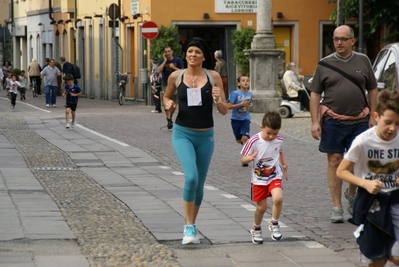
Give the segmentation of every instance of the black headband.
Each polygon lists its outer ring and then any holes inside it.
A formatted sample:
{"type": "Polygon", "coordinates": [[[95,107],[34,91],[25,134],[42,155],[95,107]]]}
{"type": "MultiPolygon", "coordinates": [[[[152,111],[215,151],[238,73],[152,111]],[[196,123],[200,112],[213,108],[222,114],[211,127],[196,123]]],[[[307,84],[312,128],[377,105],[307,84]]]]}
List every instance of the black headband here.
{"type": "Polygon", "coordinates": [[[206,54],[206,50],[202,43],[200,41],[196,40],[194,40],[190,41],[187,45],[187,49],[192,46],[198,47],[200,50],[201,48],[201,50],[204,55],[206,54]]]}

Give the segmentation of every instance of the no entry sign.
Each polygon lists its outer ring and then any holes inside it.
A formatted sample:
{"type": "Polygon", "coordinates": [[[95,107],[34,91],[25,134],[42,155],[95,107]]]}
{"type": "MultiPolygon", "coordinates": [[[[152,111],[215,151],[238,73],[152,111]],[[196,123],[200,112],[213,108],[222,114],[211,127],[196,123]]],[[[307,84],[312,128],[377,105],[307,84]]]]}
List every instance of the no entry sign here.
{"type": "Polygon", "coordinates": [[[158,27],[156,23],[152,21],[147,21],[143,23],[141,31],[143,37],[150,40],[156,38],[158,34],[158,27]]]}

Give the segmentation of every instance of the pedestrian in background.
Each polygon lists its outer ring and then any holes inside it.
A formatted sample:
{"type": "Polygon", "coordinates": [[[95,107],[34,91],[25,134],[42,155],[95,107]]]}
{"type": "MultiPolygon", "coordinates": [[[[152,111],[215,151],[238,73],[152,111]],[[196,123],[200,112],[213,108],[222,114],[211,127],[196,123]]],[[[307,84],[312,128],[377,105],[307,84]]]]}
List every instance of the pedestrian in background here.
{"type": "Polygon", "coordinates": [[[162,76],[161,74],[157,72],[158,64],[158,57],[154,56],[156,57],[151,58],[151,62],[153,67],[150,76],[150,80],[152,91],[153,98],[155,106],[155,109],[150,112],[155,113],[162,113],[160,96],[162,80],[162,76]]]}
{"type": "MultiPolygon", "coordinates": [[[[11,74],[12,74],[13,68],[11,65],[11,63],[7,60],[6,59],[3,63],[2,70],[5,77],[7,77],[11,78],[12,77],[8,75],[11,74]]],[[[3,89],[5,86],[5,81],[3,81],[3,89]]]]}
{"type": "Polygon", "coordinates": [[[303,83],[303,76],[296,73],[296,64],[293,62],[289,62],[287,65],[286,70],[283,76],[283,80],[285,87],[286,87],[288,96],[292,98],[298,98],[299,102],[302,104],[302,109],[307,109],[305,110],[309,111],[309,97],[308,93],[304,90],[307,90],[303,83]]]}
{"type": "Polygon", "coordinates": [[[55,60],[51,58],[49,65],[46,67],[41,71],[41,75],[42,77],[46,77],[45,82],[46,103],[46,107],[47,107],[51,106],[56,107],[56,98],[58,87],[58,76],[62,76],[60,71],[55,65],[55,60]]]}
{"type": "MultiPolygon", "coordinates": [[[[336,175],[337,168],[341,161],[345,152],[349,149],[352,142],[356,136],[375,124],[375,118],[369,114],[375,111],[378,90],[376,79],[370,61],[366,55],[352,51],[355,41],[353,29],[346,25],[335,28],[333,40],[336,52],[322,59],[316,68],[309,90],[311,91],[310,110],[312,123],[311,132],[314,139],[320,140],[319,151],[327,154],[327,181],[331,196],[333,205],[331,219],[331,223],[344,223],[342,204],[341,200],[342,182],[336,175]],[[324,93],[323,101],[320,103],[322,93],[324,93]],[[368,100],[366,97],[367,89],[368,100]]],[[[350,185],[345,191],[345,195],[348,200],[348,212],[352,213],[352,206],[357,186],[350,185]]]]}
{"type": "MultiPolygon", "coordinates": [[[[249,89],[249,83],[250,85],[249,77],[244,74],[237,78],[237,85],[238,89],[234,90],[230,95],[227,101],[228,109],[231,110],[232,108],[231,123],[232,129],[237,143],[244,145],[247,141],[250,136],[250,128],[251,118],[250,111],[252,107],[252,93],[249,89]]],[[[248,166],[247,164],[243,164],[244,167],[248,166]]]]}
{"type": "Polygon", "coordinates": [[[81,89],[78,85],[74,83],[74,76],[70,74],[66,74],[64,78],[66,82],[62,96],[66,98],[66,112],[65,110],[66,128],[69,129],[70,127],[74,128],[76,121],[76,111],[78,102],[78,98],[81,94],[81,89]],[[71,113],[72,119],[71,124],[69,117],[71,113]]]}
{"type": "Polygon", "coordinates": [[[282,181],[283,175],[288,181],[287,166],[287,162],[284,154],[283,145],[283,138],[278,134],[281,127],[281,116],[276,112],[269,112],[265,114],[262,120],[261,131],[249,139],[244,146],[241,152],[242,156],[242,163],[247,164],[253,161],[251,172],[251,195],[252,199],[257,205],[254,216],[254,224],[250,231],[252,238],[252,242],[256,244],[263,244],[261,224],[265,213],[267,209],[267,198],[272,197],[273,204],[272,209],[272,218],[269,224],[269,231],[271,231],[271,238],[276,241],[282,238],[278,221],[281,213],[283,200],[282,181]]]}
{"type": "Polygon", "coordinates": [[[191,243],[196,244],[200,243],[196,224],[196,220],[202,201],[204,193],[204,186],[207,174],[214,150],[214,137],[213,104],[214,102],[219,112],[224,115],[227,113],[227,105],[225,100],[225,96],[222,92],[222,82],[219,74],[212,70],[206,70],[210,65],[211,53],[205,41],[200,38],[195,37],[189,40],[185,48],[185,53],[187,64],[187,69],[173,72],[168,79],[167,88],[163,98],[166,112],[173,112],[176,107],[176,103],[173,100],[176,90],[179,103],[179,112],[176,119],[172,134],[172,143],[174,150],[183,170],[185,177],[185,181],[183,191],[183,202],[185,221],[182,244],[187,244],[191,243]]]}
{"type": "Polygon", "coordinates": [[[19,78],[19,82],[21,86],[19,89],[20,95],[20,100],[26,100],[25,94],[28,80],[27,82],[27,77],[25,75],[25,71],[23,70],[21,70],[19,78]]]}
{"type": "Polygon", "coordinates": [[[399,92],[384,90],[379,94],[376,108],[372,115],[377,122],[377,126],[370,128],[356,137],[337,170],[337,176],[347,182],[358,186],[358,195],[354,207],[354,215],[353,220],[356,225],[362,225],[358,229],[356,238],[361,254],[361,261],[369,263],[369,267],[383,267],[388,260],[399,266],[399,158],[399,154],[393,152],[399,145],[399,92]]]}
{"type": "Polygon", "coordinates": [[[40,73],[42,69],[41,68],[39,64],[36,60],[37,59],[32,59],[32,62],[29,64],[28,69],[28,75],[29,75],[31,87],[34,79],[36,82],[36,93],[37,95],[41,95],[41,80],[40,73]]]}
{"type": "Polygon", "coordinates": [[[223,59],[223,54],[221,50],[216,50],[214,54],[215,60],[216,58],[215,71],[218,72],[222,79],[223,84],[223,88],[226,98],[228,94],[227,86],[228,82],[227,73],[227,65],[225,61],[223,59]]]}
{"type": "MultiPolygon", "coordinates": [[[[182,59],[173,55],[173,51],[171,47],[169,46],[168,46],[164,48],[164,54],[163,59],[159,62],[157,70],[157,72],[161,74],[162,76],[162,86],[164,91],[166,90],[168,83],[168,79],[171,74],[172,73],[177,70],[185,68],[182,59]]],[[[172,130],[173,126],[173,114],[175,110],[175,109],[166,112],[167,128],[172,130]]],[[[175,98],[174,99],[176,103],[176,96],[174,96],[175,98]]]]}

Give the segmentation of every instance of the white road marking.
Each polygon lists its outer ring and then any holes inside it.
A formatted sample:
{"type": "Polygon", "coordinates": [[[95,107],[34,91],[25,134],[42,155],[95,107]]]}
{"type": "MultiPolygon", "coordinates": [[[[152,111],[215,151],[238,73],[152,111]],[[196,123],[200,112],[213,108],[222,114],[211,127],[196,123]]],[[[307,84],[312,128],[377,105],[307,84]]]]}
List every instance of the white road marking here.
{"type": "Polygon", "coordinates": [[[241,206],[249,211],[255,211],[256,209],[256,207],[252,205],[241,205],[241,206]]]}
{"type": "Polygon", "coordinates": [[[83,126],[79,124],[76,124],[76,126],[87,131],[96,135],[103,138],[113,142],[122,146],[126,147],[131,146],[127,144],[119,141],[117,140],[104,135],[90,129],[83,126]]]}
{"type": "Polygon", "coordinates": [[[325,248],[325,246],[317,242],[313,241],[298,241],[303,244],[309,248],[313,248],[311,249],[318,248],[325,248]]]}
{"type": "Polygon", "coordinates": [[[219,189],[213,186],[204,186],[205,189],[210,190],[219,190],[219,189]]]}
{"type": "Polygon", "coordinates": [[[164,169],[172,169],[170,167],[166,166],[159,166],[159,168],[164,169]]]}
{"type": "Polygon", "coordinates": [[[180,172],[172,172],[173,174],[178,175],[184,175],[184,173],[180,172]]]}
{"type": "Polygon", "coordinates": [[[237,196],[230,194],[220,194],[226,198],[230,199],[234,199],[239,198],[237,196]]]}

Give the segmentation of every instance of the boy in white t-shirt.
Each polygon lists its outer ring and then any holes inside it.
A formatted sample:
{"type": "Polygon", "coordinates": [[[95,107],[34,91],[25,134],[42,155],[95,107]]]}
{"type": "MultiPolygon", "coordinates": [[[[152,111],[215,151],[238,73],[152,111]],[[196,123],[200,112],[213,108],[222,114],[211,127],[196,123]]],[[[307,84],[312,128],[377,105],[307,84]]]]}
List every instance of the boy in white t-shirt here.
{"type": "Polygon", "coordinates": [[[261,225],[264,214],[267,209],[267,198],[272,197],[273,204],[272,211],[272,218],[269,225],[269,229],[272,233],[270,237],[274,240],[280,240],[282,236],[278,222],[282,208],[283,195],[282,192],[282,176],[288,181],[287,168],[287,164],[285,156],[283,152],[283,138],[278,134],[281,127],[281,116],[276,112],[267,112],[262,119],[261,131],[247,140],[241,152],[242,156],[242,163],[247,164],[253,160],[251,184],[251,200],[257,202],[257,205],[254,216],[254,225],[250,231],[252,238],[252,242],[256,244],[263,244],[261,225]]]}
{"type": "Polygon", "coordinates": [[[11,74],[11,78],[9,82],[9,89],[11,96],[11,106],[13,110],[15,108],[16,100],[18,93],[18,88],[22,87],[21,86],[19,82],[17,80],[17,75],[13,74],[11,74]]]}
{"type": "Polygon", "coordinates": [[[360,225],[355,233],[361,254],[360,261],[369,263],[369,267],[383,267],[388,260],[399,266],[399,155],[399,92],[384,90],[379,94],[375,112],[372,114],[377,122],[377,126],[369,129],[356,137],[337,170],[337,176],[343,180],[358,186],[358,191],[353,210],[353,220],[356,225],[360,225]]]}

